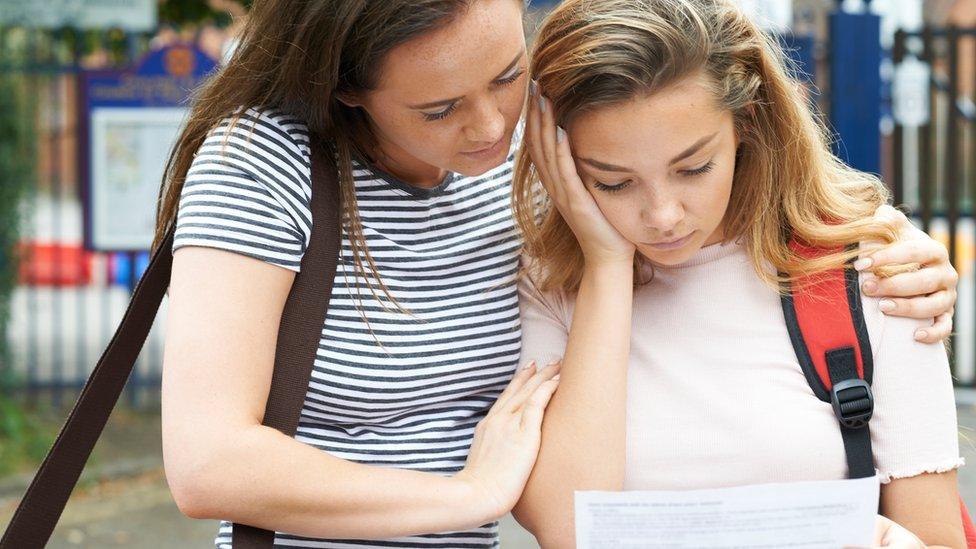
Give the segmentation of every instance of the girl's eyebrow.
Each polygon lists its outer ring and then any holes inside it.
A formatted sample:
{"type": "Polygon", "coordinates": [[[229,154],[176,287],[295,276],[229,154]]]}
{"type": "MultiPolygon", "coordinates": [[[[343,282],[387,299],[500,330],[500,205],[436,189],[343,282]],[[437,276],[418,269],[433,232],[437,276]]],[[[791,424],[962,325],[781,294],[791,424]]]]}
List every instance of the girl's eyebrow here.
{"type": "Polygon", "coordinates": [[[669,166],[681,161],[695,153],[718,135],[718,131],[700,139],[687,149],[675,157],[669,162],[669,166]]]}
{"type": "MultiPolygon", "coordinates": [[[[445,107],[464,98],[462,96],[452,98],[434,101],[422,104],[409,106],[409,108],[416,110],[425,110],[437,107],[445,107]]],[[[510,72],[518,63],[526,51],[523,50],[519,52],[508,66],[492,80],[494,82],[500,80],[510,72]]]]}
{"type": "MultiPolygon", "coordinates": [[[[694,154],[717,136],[719,131],[698,140],[694,144],[668,162],[670,166],[694,154]]],[[[578,157],[578,160],[593,167],[603,171],[614,172],[631,172],[630,168],[615,165],[584,157],[578,157]]]]}
{"type": "Polygon", "coordinates": [[[579,160],[596,168],[603,171],[616,172],[629,172],[630,168],[627,168],[606,163],[596,160],[584,157],[578,157],[579,160]]]}

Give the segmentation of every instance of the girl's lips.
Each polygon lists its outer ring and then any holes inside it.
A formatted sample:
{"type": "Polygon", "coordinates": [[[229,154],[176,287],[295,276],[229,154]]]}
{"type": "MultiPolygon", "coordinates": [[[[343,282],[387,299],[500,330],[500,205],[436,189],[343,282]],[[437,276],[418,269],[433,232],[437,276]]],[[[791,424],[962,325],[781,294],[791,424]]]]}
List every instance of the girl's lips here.
{"type": "Polygon", "coordinates": [[[645,243],[649,246],[661,250],[668,250],[680,248],[690,240],[695,231],[694,231],[679,239],[665,242],[651,243],[645,243]]]}

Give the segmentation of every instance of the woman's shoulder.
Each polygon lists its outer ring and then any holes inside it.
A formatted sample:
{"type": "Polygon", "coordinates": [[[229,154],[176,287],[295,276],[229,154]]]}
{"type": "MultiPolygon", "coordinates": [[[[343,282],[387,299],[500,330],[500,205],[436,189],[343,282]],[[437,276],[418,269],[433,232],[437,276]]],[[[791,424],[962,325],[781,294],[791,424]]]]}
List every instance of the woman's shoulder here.
{"type": "Polygon", "coordinates": [[[292,196],[299,202],[308,203],[310,199],[311,181],[309,134],[306,124],[297,118],[277,109],[269,108],[252,107],[241,108],[225,117],[211,130],[198,150],[187,177],[189,182],[201,174],[210,180],[214,170],[224,169],[238,172],[275,193],[284,193],[292,196]]]}
{"type": "Polygon", "coordinates": [[[311,236],[311,177],[307,126],[296,118],[274,109],[247,108],[238,110],[226,117],[212,129],[199,148],[187,173],[181,195],[174,250],[189,245],[216,247],[259,258],[295,271],[299,270],[300,262],[311,236]]]}
{"type": "Polygon", "coordinates": [[[219,153],[252,165],[264,165],[292,171],[307,176],[310,170],[309,133],[307,126],[303,121],[280,110],[272,108],[251,107],[241,108],[225,117],[211,130],[198,153],[219,153]]]}

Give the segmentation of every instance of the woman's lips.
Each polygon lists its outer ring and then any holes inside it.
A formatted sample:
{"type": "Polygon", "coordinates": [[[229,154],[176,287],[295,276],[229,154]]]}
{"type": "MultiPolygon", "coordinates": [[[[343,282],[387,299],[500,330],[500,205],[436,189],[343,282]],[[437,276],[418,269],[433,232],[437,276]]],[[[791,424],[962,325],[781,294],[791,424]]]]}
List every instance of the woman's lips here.
{"type": "Polygon", "coordinates": [[[469,152],[462,152],[461,154],[467,157],[475,159],[485,159],[493,157],[499,153],[504,139],[500,139],[489,147],[469,152]]]}

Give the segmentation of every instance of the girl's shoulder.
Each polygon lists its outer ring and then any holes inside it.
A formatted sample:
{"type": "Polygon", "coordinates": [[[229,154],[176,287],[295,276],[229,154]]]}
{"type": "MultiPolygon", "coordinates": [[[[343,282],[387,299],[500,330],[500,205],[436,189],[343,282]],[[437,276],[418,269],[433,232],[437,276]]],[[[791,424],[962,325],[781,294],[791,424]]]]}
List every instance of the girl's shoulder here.
{"type": "Polygon", "coordinates": [[[519,281],[520,306],[523,310],[523,315],[534,310],[540,312],[550,320],[564,325],[567,331],[570,325],[575,304],[575,294],[567,291],[556,289],[542,289],[542,281],[546,279],[547,268],[538,261],[524,252],[520,260],[519,281]]]}

